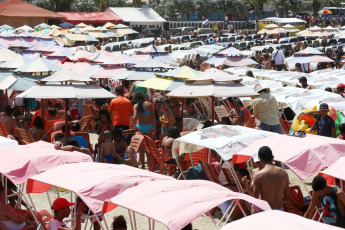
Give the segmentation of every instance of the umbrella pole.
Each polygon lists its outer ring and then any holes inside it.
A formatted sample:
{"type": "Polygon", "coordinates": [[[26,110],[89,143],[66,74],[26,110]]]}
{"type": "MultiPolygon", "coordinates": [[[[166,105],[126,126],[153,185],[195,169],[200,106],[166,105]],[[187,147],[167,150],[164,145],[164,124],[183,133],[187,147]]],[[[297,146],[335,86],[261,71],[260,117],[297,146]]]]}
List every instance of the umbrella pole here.
{"type": "Polygon", "coordinates": [[[124,86],[124,80],[121,80],[122,87],[123,93],[125,89],[124,86]]]}
{"type": "Polygon", "coordinates": [[[310,73],[310,63],[308,63],[308,73],[310,73]]]}
{"type": "Polygon", "coordinates": [[[68,101],[66,98],[65,103],[65,140],[68,136],[68,101]]]}
{"type": "Polygon", "coordinates": [[[212,119],[212,125],[214,125],[214,111],[215,101],[213,96],[212,99],[212,117],[211,115],[212,119]]]}

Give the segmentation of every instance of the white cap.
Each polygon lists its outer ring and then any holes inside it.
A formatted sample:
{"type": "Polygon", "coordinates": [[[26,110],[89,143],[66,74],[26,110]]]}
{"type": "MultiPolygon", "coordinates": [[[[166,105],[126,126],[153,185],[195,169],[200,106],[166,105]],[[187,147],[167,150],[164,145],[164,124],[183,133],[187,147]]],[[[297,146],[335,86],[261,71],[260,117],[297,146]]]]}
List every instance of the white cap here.
{"type": "Polygon", "coordinates": [[[258,154],[258,150],[256,151],[252,154],[252,157],[254,163],[261,161],[260,160],[258,154]]]}

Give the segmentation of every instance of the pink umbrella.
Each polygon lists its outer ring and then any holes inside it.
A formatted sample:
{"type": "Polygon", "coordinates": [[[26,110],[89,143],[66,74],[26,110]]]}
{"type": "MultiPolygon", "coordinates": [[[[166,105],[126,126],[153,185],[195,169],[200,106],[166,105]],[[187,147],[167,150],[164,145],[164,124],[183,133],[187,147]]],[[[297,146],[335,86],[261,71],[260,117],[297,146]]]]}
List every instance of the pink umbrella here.
{"type": "Polygon", "coordinates": [[[69,164],[61,165],[45,172],[29,178],[27,185],[27,193],[39,193],[47,191],[53,186],[56,186],[74,192],[83,200],[93,213],[97,213],[102,211],[104,201],[113,197],[123,192],[127,189],[136,186],[145,181],[156,180],[164,180],[175,181],[174,178],[155,173],[124,165],[102,164],[104,163],[83,162],[85,163],[69,164]]]}
{"type": "Polygon", "coordinates": [[[165,225],[169,229],[181,229],[193,220],[207,212],[211,209],[229,200],[244,200],[257,206],[264,210],[272,210],[266,201],[259,200],[245,194],[234,192],[220,185],[209,181],[197,180],[190,180],[178,181],[149,181],[135,187],[129,189],[122,193],[112,198],[105,203],[103,211],[107,212],[118,205],[158,221],[165,225]]]}
{"type": "Polygon", "coordinates": [[[215,53],[219,55],[232,56],[245,56],[245,54],[239,50],[233,47],[229,47],[231,48],[228,48],[224,50],[217,53],[215,53]]]}
{"type": "Polygon", "coordinates": [[[78,152],[71,152],[59,150],[55,150],[54,145],[43,141],[39,141],[28,145],[10,146],[0,148],[0,162],[4,162],[0,166],[0,172],[10,179],[13,183],[18,184],[22,184],[26,182],[29,177],[45,171],[52,168],[62,164],[70,163],[83,162],[90,162],[92,161],[91,157],[85,154],[78,152]]]}
{"type": "Polygon", "coordinates": [[[343,229],[307,219],[297,215],[286,212],[279,211],[275,210],[270,210],[272,211],[261,212],[241,219],[233,222],[225,226],[220,230],[241,230],[245,229],[266,230],[277,230],[275,229],[284,230],[305,230],[309,229],[318,230],[330,230],[343,229]]]}
{"type": "Polygon", "coordinates": [[[100,50],[96,52],[85,58],[90,61],[99,63],[103,63],[108,61],[116,56],[115,54],[102,50],[100,50]]]}
{"type": "Polygon", "coordinates": [[[90,74],[89,76],[94,79],[105,78],[110,78],[127,70],[128,69],[120,66],[104,66],[97,69],[90,74]]]}
{"type": "Polygon", "coordinates": [[[167,52],[163,50],[152,44],[153,45],[148,45],[148,46],[138,50],[137,52],[140,53],[145,53],[149,54],[156,53],[167,53],[167,52]]]}
{"type": "Polygon", "coordinates": [[[322,172],[322,173],[333,177],[336,178],[343,180],[345,180],[345,172],[344,168],[345,162],[345,157],[341,157],[335,162],[333,164],[323,171],[322,172]]]}
{"type": "Polygon", "coordinates": [[[137,64],[140,62],[132,58],[125,54],[121,54],[117,56],[116,56],[112,59],[104,63],[104,65],[124,65],[133,64],[137,64]]]}
{"type": "Polygon", "coordinates": [[[308,47],[296,53],[295,55],[326,55],[320,51],[316,49],[311,47],[308,47]]]}
{"type": "Polygon", "coordinates": [[[236,154],[233,159],[233,163],[245,162],[253,153],[263,146],[269,146],[273,153],[275,160],[282,162],[288,166],[291,170],[295,172],[298,177],[303,180],[319,172],[323,167],[328,167],[341,157],[345,155],[345,142],[341,140],[315,135],[307,135],[307,136],[303,138],[296,137],[285,135],[276,135],[260,139],[256,141],[251,145],[236,154]],[[242,156],[248,156],[243,158],[242,156]]]}

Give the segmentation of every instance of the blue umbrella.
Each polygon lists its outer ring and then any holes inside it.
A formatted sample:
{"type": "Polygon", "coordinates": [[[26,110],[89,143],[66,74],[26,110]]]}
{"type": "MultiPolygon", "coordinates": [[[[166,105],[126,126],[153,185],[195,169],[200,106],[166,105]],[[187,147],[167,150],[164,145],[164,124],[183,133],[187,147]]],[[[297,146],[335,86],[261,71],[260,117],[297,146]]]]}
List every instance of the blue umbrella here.
{"type": "Polygon", "coordinates": [[[75,26],[73,24],[66,22],[59,24],[60,27],[65,28],[74,28],[75,26]]]}

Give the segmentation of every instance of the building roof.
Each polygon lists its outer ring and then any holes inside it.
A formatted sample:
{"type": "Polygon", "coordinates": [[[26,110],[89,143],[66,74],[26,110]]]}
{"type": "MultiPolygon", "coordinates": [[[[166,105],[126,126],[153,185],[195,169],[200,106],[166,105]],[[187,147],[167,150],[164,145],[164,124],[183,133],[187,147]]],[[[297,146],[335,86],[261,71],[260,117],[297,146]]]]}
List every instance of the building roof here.
{"type": "Polygon", "coordinates": [[[37,17],[58,18],[62,18],[63,16],[58,13],[53,12],[37,6],[28,3],[20,0],[8,0],[6,1],[0,2],[0,16],[19,17],[37,17]]]}
{"type": "Polygon", "coordinates": [[[65,17],[61,20],[64,22],[68,22],[72,24],[77,25],[78,23],[93,24],[104,24],[108,22],[114,23],[119,24],[117,23],[122,23],[122,19],[111,12],[58,12],[65,17]]]}
{"type": "Polygon", "coordinates": [[[166,20],[164,19],[157,13],[152,9],[150,8],[142,8],[122,7],[109,7],[106,12],[111,12],[115,14],[121,18],[124,22],[128,22],[132,25],[163,25],[166,20]]]}

